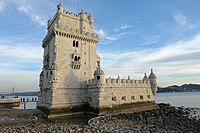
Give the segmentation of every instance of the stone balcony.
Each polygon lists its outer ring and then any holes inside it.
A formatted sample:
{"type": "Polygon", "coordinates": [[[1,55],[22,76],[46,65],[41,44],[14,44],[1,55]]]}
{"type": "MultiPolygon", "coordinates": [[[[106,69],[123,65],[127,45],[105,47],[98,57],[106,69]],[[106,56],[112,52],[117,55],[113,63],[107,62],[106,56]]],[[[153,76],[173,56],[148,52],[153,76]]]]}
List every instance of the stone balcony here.
{"type": "Polygon", "coordinates": [[[80,69],[81,63],[81,61],[72,61],[72,68],[75,69],[80,69]]]}

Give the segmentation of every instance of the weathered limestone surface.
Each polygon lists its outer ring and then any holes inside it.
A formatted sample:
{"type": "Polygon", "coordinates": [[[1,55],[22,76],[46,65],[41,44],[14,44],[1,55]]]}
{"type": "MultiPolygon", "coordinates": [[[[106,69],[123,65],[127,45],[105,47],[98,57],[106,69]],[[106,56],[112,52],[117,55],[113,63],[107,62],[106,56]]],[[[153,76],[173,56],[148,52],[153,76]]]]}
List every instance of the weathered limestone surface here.
{"type": "Polygon", "coordinates": [[[105,75],[100,66],[100,58],[96,52],[96,45],[98,42],[98,36],[93,33],[93,29],[94,21],[91,12],[88,16],[83,9],[80,14],[73,14],[68,11],[66,13],[61,2],[57,7],[57,12],[54,17],[49,20],[47,28],[48,30],[47,34],[43,41],[42,46],[44,48],[43,65],[42,71],[40,74],[40,84],[39,82],[40,90],[38,108],[49,114],[58,114],[63,111],[66,114],[81,112],[91,112],[99,113],[100,110],[108,109],[114,109],[117,107],[124,108],[122,107],[133,106],[137,103],[151,103],[156,106],[154,97],[157,90],[157,79],[152,70],[148,78],[145,74],[144,79],[140,80],[126,79],[115,78],[117,79],[109,78],[105,79],[105,75]]]}

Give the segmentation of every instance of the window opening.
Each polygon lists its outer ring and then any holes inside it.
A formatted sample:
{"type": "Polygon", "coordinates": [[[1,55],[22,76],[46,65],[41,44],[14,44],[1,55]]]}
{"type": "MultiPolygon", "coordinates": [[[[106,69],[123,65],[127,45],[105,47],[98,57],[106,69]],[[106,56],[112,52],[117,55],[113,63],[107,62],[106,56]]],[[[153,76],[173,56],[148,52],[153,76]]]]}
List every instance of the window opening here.
{"type": "Polygon", "coordinates": [[[76,55],[74,60],[77,61],[78,61],[77,57],[76,55]]]}
{"type": "Polygon", "coordinates": [[[73,47],[76,47],[76,41],[73,41],[73,47]]]}
{"type": "Polygon", "coordinates": [[[80,57],[78,57],[78,61],[80,61],[80,57]]]}
{"type": "Polygon", "coordinates": [[[124,96],[123,95],[122,100],[126,101],[126,97],[124,96]]]}
{"type": "Polygon", "coordinates": [[[112,97],[112,101],[116,101],[116,97],[112,97]]]}
{"type": "Polygon", "coordinates": [[[140,99],[143,100],[143,95],[140,95],[140,99]]]}
{"type": "Polygon", "coordinates": [[[131,96],[131,100],[135,100],[135,96],[131,96]]]}

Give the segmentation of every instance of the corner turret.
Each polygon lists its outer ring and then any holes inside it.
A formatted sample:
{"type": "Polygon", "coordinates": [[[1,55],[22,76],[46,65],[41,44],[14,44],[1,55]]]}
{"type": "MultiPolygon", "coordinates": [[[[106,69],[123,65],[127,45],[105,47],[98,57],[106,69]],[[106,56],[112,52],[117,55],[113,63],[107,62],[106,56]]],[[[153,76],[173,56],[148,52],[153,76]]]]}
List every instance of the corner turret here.
{"type": "Polygon", "coordinates": [[[64,7],[62,3],[60,2],[57,6],[57,13],[64,13],[64,7]]]}
{"type": "Polygon", "coordinates": [[[153,69],[151,69],[151,72],[148,79],[149,79],[152,91],[153,95],[155,95],[157,91],[157,78],[155,74],[153,73],[153,69]]]}
{"type": "Polygon", "coordinates": [[[90,13],[88,17],[89,22],[92,29],[93,29],[94,22],[92,14],[90,13]]]}
{"type": "Polygon", "coordinates": [[[87,16],[86,17],[86,13],[82,8],[80,15],[81,20],[86,20],[87,16]]]}
{"type": "Polygon", "coordinates": [[[50,71],[50,82],[52,86],[50,87],[54,88],[57,86],[54,84],[60,82],[58,80],[58,76],[57,71],[58,71],[57,67],[57,63],[55,59],[54,58],[51,68],[49,69],[50,71]]]}
{"type": "Polygon", "coordinates": [[[149,80],[148,79],[148,78],[146,74],[146,72],[143,79],[145,81],[149,80]]]}
{"type": "Polygon", "coordinates": [[[94,73],[94,79],[98,86],[99,86],[105,83],[105,75],[103,70],[101,68],[99,63],[98,66],[95,72],[94,73]]]}

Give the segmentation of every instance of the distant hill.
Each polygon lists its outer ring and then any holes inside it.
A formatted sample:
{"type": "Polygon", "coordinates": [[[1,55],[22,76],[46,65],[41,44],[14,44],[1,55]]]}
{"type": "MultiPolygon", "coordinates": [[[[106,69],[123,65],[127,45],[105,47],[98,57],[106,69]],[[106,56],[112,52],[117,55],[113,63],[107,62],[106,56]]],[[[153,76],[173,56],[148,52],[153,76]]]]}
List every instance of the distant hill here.
{"type": "Polygon", "coordinates": [[[200,91],[200,85],[198,84],[185,84],[180,86],[176,85],[165,87],[158,87],[158,93],[167,92],[195,92],[200,91]]]}

